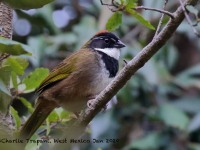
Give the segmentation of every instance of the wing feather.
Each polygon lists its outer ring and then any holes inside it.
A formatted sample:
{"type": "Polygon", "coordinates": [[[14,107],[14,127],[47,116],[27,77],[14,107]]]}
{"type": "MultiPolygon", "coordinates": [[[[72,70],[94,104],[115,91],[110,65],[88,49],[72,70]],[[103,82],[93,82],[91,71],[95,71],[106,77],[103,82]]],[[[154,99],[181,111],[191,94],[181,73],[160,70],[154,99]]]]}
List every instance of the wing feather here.
{"type": "Polygon", "coordinates": [[[36,91],[36,92],[40,93],[47,89],[50,85],[52,85],[57,82],[67,78],[74,72],[77,70],[81,70],[79,69],[83,68],[84,64],[90,62],[89,59],[91,59],[94,61],[92,58],[94,57],[90,57],[94,54],[92,51],[93,50],[83,49],[74,53],[67,58],[63,60],[60,64],[53,69],[40,85],[36,91]]]}

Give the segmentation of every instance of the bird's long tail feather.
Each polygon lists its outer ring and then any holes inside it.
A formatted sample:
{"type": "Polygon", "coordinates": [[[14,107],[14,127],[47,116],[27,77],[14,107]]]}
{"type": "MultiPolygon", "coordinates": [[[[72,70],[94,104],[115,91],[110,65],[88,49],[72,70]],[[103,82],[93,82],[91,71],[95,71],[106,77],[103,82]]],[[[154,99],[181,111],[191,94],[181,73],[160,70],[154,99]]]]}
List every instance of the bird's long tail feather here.
{"type": "Polygon", "coordinates": [[[51,112],[56,106],[49,103],[45,100],[41,99],[39,99],[38,103],[36,107],[36,108],[33,113],[30,117],[25,123],[25,124],[22,128],[20,132],[20,138],[25,139],[30,139],[31,137],[44,121],[51,112]]]}

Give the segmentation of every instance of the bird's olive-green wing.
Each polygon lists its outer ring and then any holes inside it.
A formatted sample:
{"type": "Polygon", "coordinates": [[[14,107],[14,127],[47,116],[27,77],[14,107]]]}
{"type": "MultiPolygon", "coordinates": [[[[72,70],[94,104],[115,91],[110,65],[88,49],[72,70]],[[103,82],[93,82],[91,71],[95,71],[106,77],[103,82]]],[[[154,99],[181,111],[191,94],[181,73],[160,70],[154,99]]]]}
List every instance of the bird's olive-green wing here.
{"type": "Polygon", "coordinates": [[[70,58],[72,59],[69,59],[65,61],[65,60],[52,70],[49,74],[40,85],[36,90],[36,92],[41,93],[47,86],[52,84],[63,79],[68,77],[76,68],[75,67],[76,59],[74,58],[70,58]]]}

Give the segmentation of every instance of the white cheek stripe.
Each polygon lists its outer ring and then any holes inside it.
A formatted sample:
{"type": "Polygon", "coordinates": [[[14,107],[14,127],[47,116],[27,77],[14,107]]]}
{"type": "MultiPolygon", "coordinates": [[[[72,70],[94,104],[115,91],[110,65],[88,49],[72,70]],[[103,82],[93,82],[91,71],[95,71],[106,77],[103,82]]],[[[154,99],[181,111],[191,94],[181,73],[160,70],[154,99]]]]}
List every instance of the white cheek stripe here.
{"type": "Polygon", "coordinates": [[[103,49],[99,48],[95,48],[95,50],[100,51],[110,56],[111,57],[112,57],[118,60],[120,56],[120,49],[114,48],[105,48],[103,49]]]}

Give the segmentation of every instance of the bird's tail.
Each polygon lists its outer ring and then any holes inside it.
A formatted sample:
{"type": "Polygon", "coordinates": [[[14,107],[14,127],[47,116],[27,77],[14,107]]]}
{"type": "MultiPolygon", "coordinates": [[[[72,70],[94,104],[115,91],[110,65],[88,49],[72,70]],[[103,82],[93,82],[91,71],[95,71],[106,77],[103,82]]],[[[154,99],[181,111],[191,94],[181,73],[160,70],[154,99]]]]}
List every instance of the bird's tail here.
{"type": "Polygon", "coordinates": [[[30,117],[25,123],[20,132],[20,138],[25,139],[30,139],[31,137],[44,121],[51,112],[56,106],[57,105],[54,105],[50,103],[49,104],[46,100],[40,99],[39,98],[36,108],[33,113],[30,117]]]}

